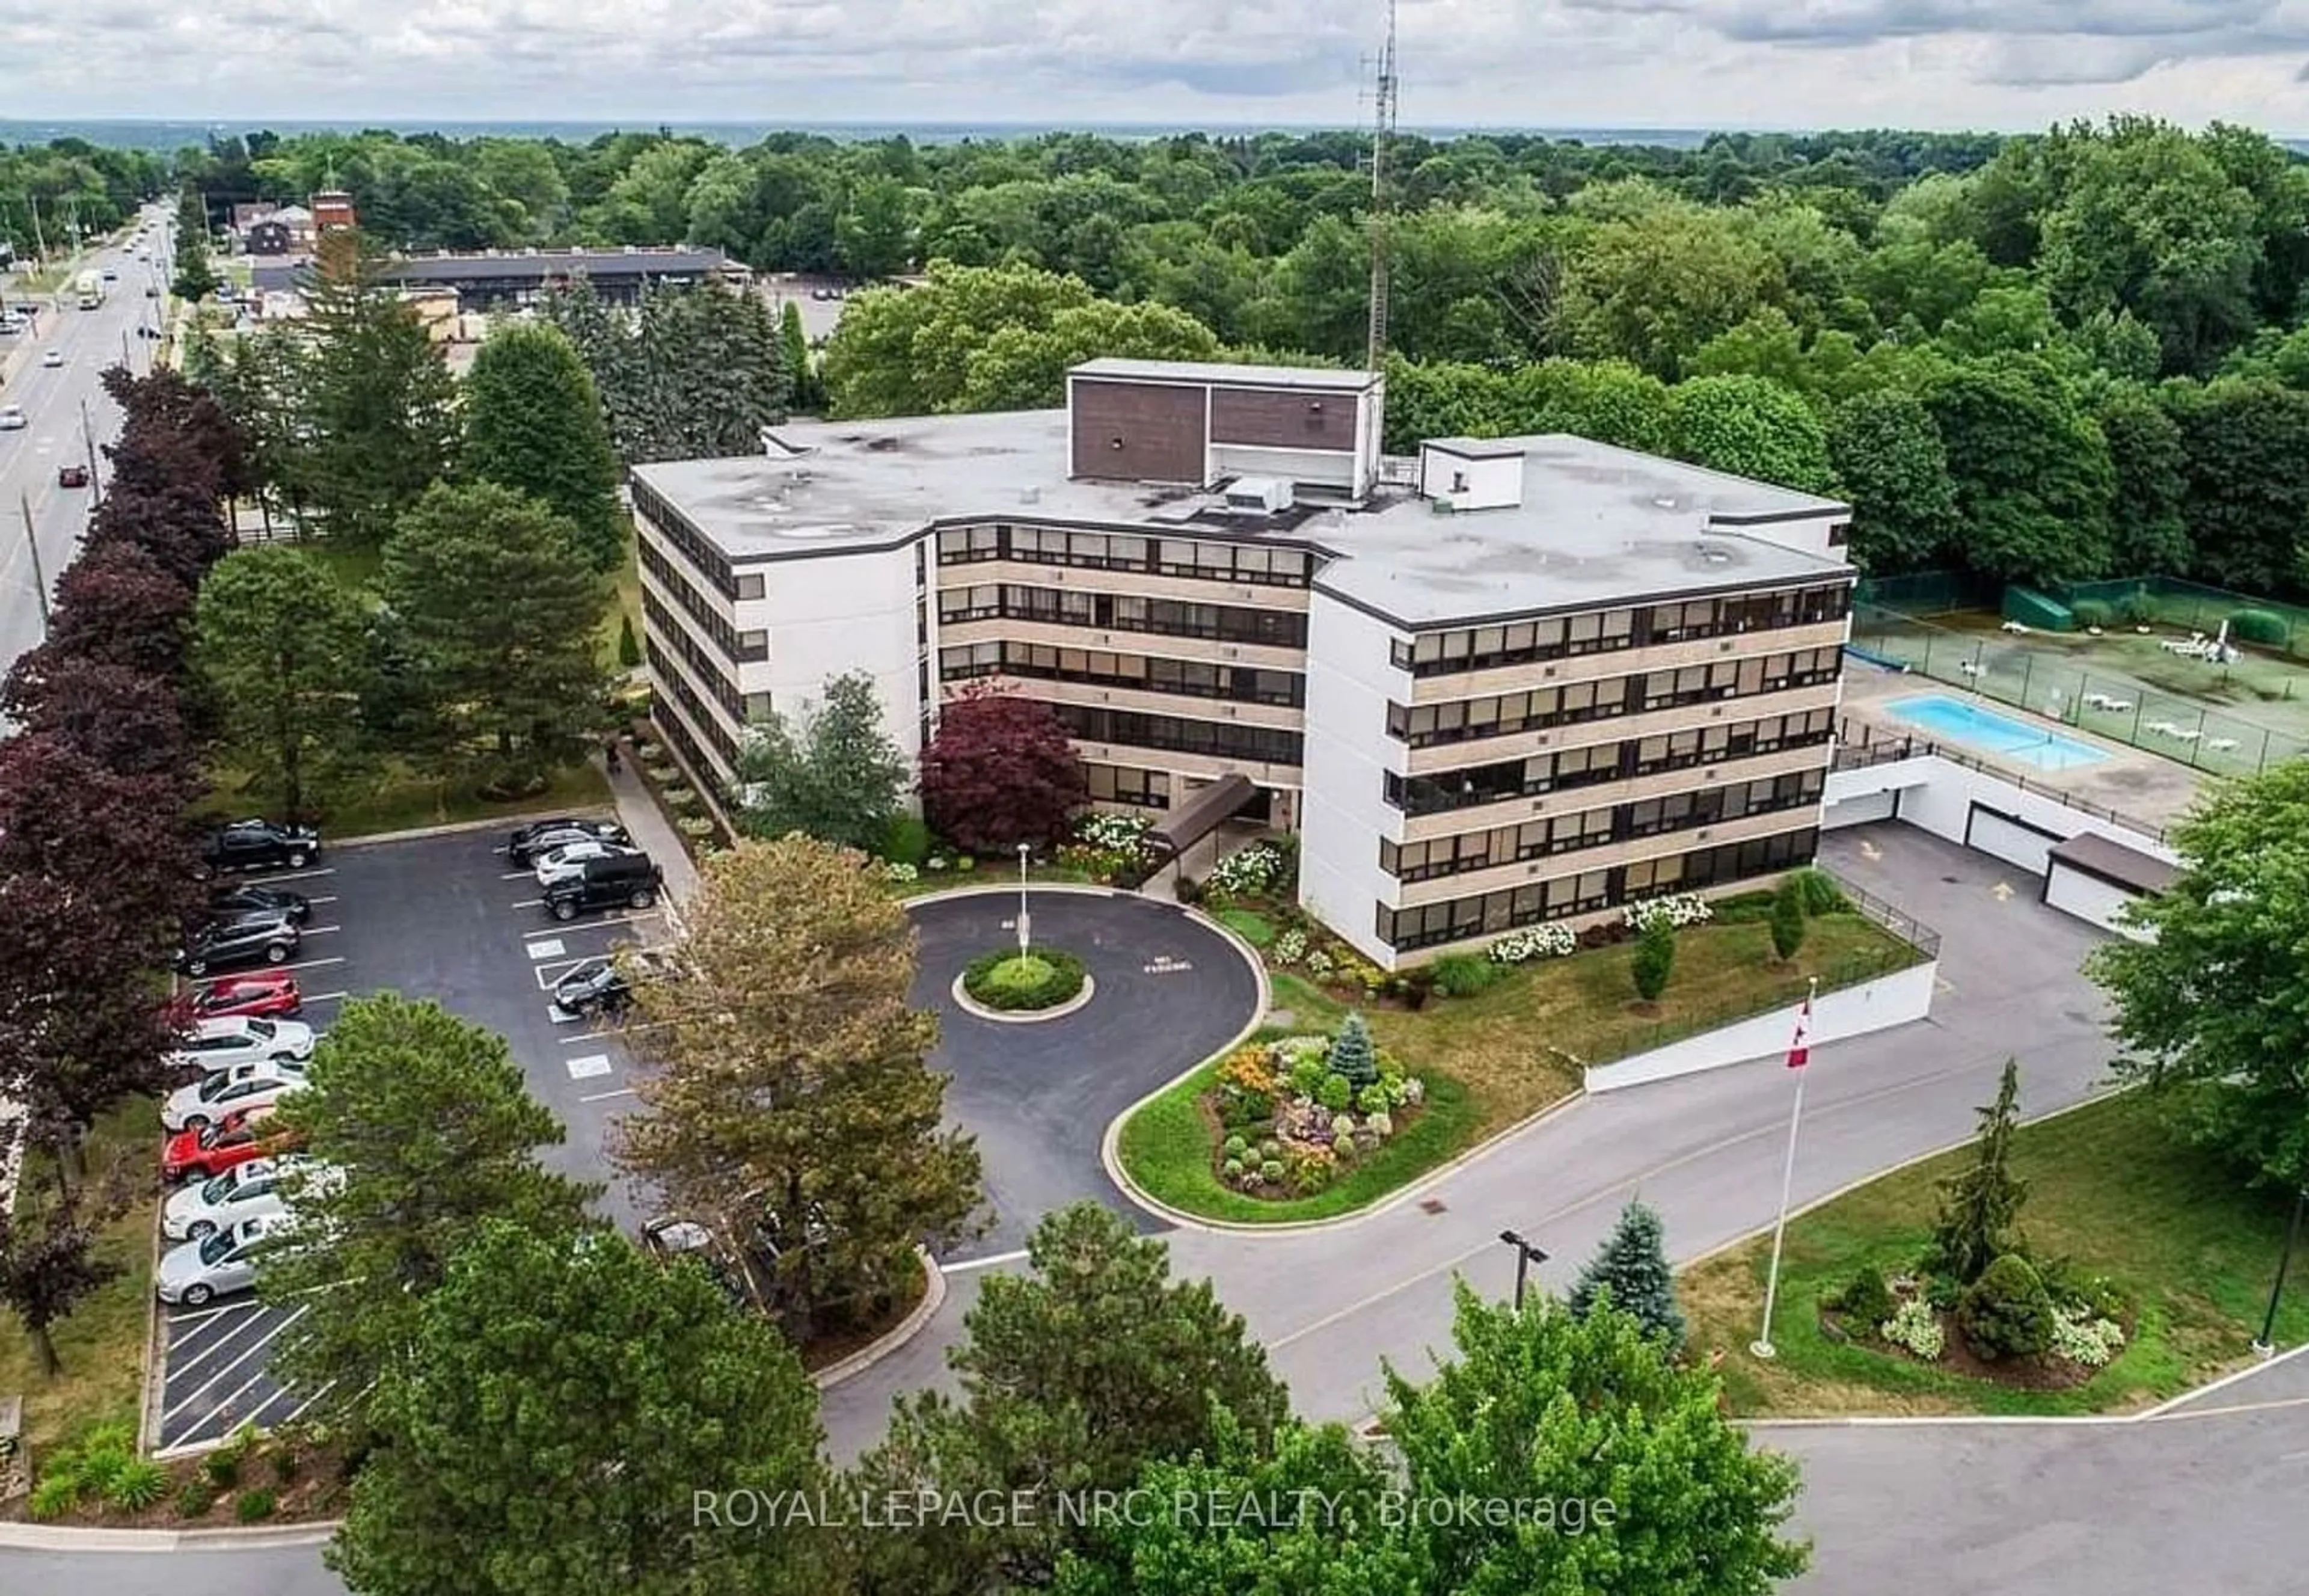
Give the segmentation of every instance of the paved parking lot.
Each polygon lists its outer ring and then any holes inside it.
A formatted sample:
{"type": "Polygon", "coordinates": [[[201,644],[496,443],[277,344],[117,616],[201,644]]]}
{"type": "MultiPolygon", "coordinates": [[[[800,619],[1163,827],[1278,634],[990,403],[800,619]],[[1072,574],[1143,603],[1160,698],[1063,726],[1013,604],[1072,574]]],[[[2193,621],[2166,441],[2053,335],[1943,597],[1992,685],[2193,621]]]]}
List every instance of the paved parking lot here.
{"type": "MultiPolygon", "coordinates": [[[[293,887],[311,898],[315,908],[298,958],[287,966],[305,990],[305,1019],[324,1031],[346,996],[384,990],[429,999],[506,1038],[532,1092],[567,1126],[567,1141],[545,1153],[546,1162],[580,1179],[604,1179],[603,1143],[609,1127],[632,1097],[632,1061],[613,1033],[555,1018],[547,994],[554,980],[581,960],[663,934],[660,913],[603,915],[559,924],[545,915],[531,873],[514,869],[501,849],[505,828],[331,850],[317,867],[251,879],[293,887]]],[[[161,1450],[214,1444],[247,1418],[263,1426],[281,1423],[298,1410],[304,1400],[274,1385],[266,1368],[266,1349],[291,1312],[238,1297],[192,1308],[166,1309],[154,1438],[161,1450]]],[[[614,1184],[601,1201],[605,1213],[628,1226],[641,1218],[625,1189],[614,1184]]]]}

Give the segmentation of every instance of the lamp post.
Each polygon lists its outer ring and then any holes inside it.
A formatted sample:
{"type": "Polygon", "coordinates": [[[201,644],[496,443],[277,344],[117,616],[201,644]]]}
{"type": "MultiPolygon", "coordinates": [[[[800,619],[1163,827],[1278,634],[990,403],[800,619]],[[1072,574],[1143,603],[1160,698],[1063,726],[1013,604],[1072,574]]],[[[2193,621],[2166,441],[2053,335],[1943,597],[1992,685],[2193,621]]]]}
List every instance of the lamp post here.
{"type": "Polygon", "coordinates": [[[1021,842],[1017,846],[1019,863],[1019,909],[1017,916],[1018,950],[1022,958],[1028,951],[1030,936],[1027,891],[1028,888],[1027,876],[1031,846],[1030,843],[1021,842]]]}
{"type": "Polygon", "coordinates": [[[1550,1255],[1513,1230],[1501,1230],[1499,1240],[1517,1249],[1517,1268],[1513,1300],[1514,1309],[1519,1314],[1525,1303],[1529,1266],[1534,1263],[1544,1263],[1550,1255]]]}
{"type": "Polygon", "coordinates": [[[2303,1226],[2305,1207],[2309,1207],[2309,1185],[2297,1190],[2284,1252],[2280,1256],[2260,1336],[2253,1343],[2253,1351],[2265,1357],[2274,1352],[2274,1329],[2291,1256],[2298,1243],[2303,1226]]]}

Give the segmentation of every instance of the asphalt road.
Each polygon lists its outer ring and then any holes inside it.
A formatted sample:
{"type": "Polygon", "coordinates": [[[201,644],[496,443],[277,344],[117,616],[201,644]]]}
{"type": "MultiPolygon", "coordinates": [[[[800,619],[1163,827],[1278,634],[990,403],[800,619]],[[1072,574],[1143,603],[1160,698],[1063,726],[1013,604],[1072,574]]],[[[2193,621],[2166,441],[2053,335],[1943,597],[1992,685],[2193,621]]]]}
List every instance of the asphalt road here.
{"type": "MultiPolygon", "coordinates": [[[[87,463],[90,452],[82,411],[99,452],[99,475],[109,476],[100,449],[117,438],[120,414],[100,386],[101,371],[126,359],[133,371],[147,371],[159,342],[136,336],[139,322],[157,322],[160,299],[143,297],[147,284],[162,285],[159,248],[152,261],[138,263],[132,245],[102,248],[84,257],[83,265],[118,273],[101,308],[86,312],[74,308],[69,282],[55,294],[30,297],[39,309],[37,329],[0,340],[0,360],[29,344],[32,356],[0,390],[0,402],[21,404],[27,417],[25,429],[0,432],[0,670],[41,638],[41,621],[23,519],[28,503],[38,536],[41,570],[50,587],[78,549],[94,490],[61,488],[56,481],[59,465],[87,463]],[[52,348],[65,356],[62,368],[44,368],[40,356],[52,348]]],[[[12,306],[20,299],[12,287],[7,297],[12,306]]]]}

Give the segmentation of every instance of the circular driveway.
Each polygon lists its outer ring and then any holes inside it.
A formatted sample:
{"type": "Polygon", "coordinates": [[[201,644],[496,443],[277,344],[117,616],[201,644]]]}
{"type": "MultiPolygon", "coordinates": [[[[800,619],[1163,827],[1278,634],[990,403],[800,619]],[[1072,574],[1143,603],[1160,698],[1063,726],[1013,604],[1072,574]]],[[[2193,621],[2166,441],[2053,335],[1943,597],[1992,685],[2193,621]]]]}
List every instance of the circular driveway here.
{"type": "Polygon", "coordinates": [[[980,1020],[953,1002],[950,988],[964,967],[982,953],[1015,944],[1016,890],[935,899],[909,906],[920,936],[920,967],[912,1001],[939,1014],[942,1038],[930,1063],[953,1078],[945,1097],[948,1118],[977,1136],[994,1227],[956,1258],[980,1257],[1017,1250],[1043,1213],[1084,1198],[1103,1201],[1148,1230],[1157,1225],[1115,1188],[1099,1160],[1100,1142],[1109,1122],[1132,1104],[1227,1045],[1258,1011],[1258,980],[1235,943],[1176,906],[1124,893],[1034,890],[1030,895],[1032,938],[1081,958],[1097,985],[1093,1002],[1065,1017],[1028,1024],[980,1020]]]}

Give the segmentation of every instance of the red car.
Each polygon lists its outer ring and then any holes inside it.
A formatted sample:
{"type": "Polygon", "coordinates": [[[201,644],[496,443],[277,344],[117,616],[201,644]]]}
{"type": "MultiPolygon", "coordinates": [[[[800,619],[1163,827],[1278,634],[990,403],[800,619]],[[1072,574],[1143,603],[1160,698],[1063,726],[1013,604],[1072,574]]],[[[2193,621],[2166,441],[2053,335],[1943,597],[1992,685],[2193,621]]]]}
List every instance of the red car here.
{"type": "Polygon", "coordinates": [[[205,1180],[246,1161],[281,1150],[285,1139],[264,1133],[270,1109],[254,1109],[230,1115],[214,1124],[197,1131],[189,1129],[169,1137],[163,1150],[160,1170],[165,1181],[205,1180]]]}
{"type": "Polygon", "coordinates": [[[66,464],[58,469],[58,486],[66,489],[84,489],[90,485],[90,474],[87,466],[76,464],[66,464]]]}
{"type": "Polygon", "coordinates": [[[301,1009],[301,993],[294,976],[283,973],[263,973],[219,980],[177,994],[169,1004],[169,1016],[177,1025],[187,1027],[202,1019],[233,1017],[285,1017],[296,1015],[301,1009]]]}

